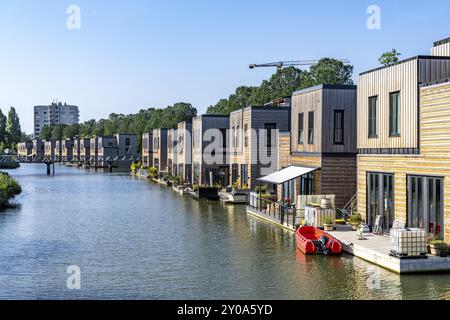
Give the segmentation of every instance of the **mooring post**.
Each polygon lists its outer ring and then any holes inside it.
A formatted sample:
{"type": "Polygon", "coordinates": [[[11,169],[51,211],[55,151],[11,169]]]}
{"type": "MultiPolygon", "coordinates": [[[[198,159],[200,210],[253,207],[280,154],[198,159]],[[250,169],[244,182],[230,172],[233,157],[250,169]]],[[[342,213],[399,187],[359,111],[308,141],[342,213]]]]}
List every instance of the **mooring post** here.
{"type": "Polygon", "coordinates": [[[55,175],[55,164],[53,161],[53,175],[55,175]]]}
{"type": "Polygon", "coordinates": [[[47,175],[50,175],[51,174],[50,163],[46,163],[47,167],[47,175]]]}

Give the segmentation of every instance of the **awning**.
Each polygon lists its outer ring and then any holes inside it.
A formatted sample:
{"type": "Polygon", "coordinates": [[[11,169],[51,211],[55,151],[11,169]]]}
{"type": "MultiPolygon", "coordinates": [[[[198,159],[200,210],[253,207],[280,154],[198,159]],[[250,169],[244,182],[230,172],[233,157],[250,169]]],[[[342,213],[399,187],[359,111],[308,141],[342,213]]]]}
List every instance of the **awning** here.
{"type": "Polygon", "coordinates": [[[273,173],[265,177],[258,179],[259,181],[272,184],[276,184],[278,185],[300,177],[311,172],[318,170],[321,167],[307,167],[295,166],[291,166],[286,168],[279,171],[273,173]]]}

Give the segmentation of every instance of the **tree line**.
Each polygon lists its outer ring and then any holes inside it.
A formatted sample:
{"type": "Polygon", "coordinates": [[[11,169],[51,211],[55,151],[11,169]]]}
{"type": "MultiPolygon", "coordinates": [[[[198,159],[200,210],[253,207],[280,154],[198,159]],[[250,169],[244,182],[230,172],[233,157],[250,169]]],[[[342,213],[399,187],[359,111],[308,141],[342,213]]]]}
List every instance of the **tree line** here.
{"type": "Polygon", "coordinates": [[[313,86],[323,84],[328,84],[349,85],[353,84],[352,78],[353,70],[353,66],[345,64],[335,59],[327,58],[323,58],[318,63],[313,65],[307,70],[303,70],[293,67],[289,67],[280,69],[267,80],[262,81],[261,86],[241,86],[236,89],[235,93],[231,94],[227,99],[222,99],[217,103],[209,107],[207,111],[208,114],[228,114],[236,110],[244,108],[251,105],[256,106],[260,106],[275,99],[291,96],[293,92],[313,86]]]}
{"type": "Polygon", "coordinates": [[[165,108],[157,108],[141,109],[138,113],[126,115],[113,113],[106,119],[102,119],[97,121],[93,119],[80,124],[47,126],[41,129],[40,138],[45,140],[54,139],[60,140],[77,136],[81,138],[91,138],[94,136],[108,136],[116,134],[133,134],[137,135],[139,144],[143,134],[148,133],[157,128],[176,128],[179,122],[191,120],[197,116],[197,109],[189,103],[180,102],[165,108]]]}
{"type": "MultiPolygon", "coordinates": [[[[307,70],[303,70],[293,67],[281,68],[267,80],[263,80],[260,86],[240,86],[228,98],[219,100],[215,105],[211,105],[207,110],[207,114],[215,114],[224,115],[251,105],[259,106],[278,98],[291,96],[293,92],[316,85],[325,84],[352,85],[353,66],[345,64],[338,60],[330,58],[323,58],[318,63],[313,65],[307,70]]],[[[190,120],[197,116],[197,109],[189,103],[181,102],[165,108],[154,108],[142,109],[138,113],[126,115],[113,113],[106,119],[102,119],[97,121],[93,119],[80,124],[48,126],[43,128],[40,135],[40,139],[63,139],[78,136],[82,138],[89,138],[96,136],[112,135],[118,133],[136,134],[139,142],[143,133],[146,133],[158,128],[175,128],[179,122],[190,120]]],[[[12,137],[17,137],[20,127],[15,109],[11,108],[11,117],[8,115],[12,122],[9,126],[9,131],[13,132],[12,137]]],[[[394,63],[398,60],[399,53],[394,50],[384,54],[380,59],[380,63],[387,65],[394,63]]],[[[4,139],[4,129],[0,134],[0,141],[9,141],[4,139]]],[[[10,138],[11,142],[17,143],[17,138],[10,138]]],[[[1,116],[0,121],[6,121],[5,117],[1,116]]],[[[2,124],[0,128],[6,128],[6,124],[2,124]]]]}
{"type": "Polygon", "coordinates": [[[6,149],[13,150],[16,148],[17,143],[23,140],[28,138],[25,133],[22,132],[19,117],[14,107],[11,107],[6,116],[0,108],[0,152],[3,153],[6,149]]]}

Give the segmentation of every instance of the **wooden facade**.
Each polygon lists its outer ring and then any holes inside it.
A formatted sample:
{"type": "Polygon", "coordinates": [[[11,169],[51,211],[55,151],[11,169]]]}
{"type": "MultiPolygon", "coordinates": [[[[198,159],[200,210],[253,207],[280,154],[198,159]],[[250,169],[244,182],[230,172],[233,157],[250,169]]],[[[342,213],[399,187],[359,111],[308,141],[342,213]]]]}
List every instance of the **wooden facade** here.
{"type": "MultiPolygon", "coordinates": [[[[336,206],[342,207],[356,194],[356,112],[356,86],[350,85],[329,85],[325,84],[296,92],[292,97],[291,134],[291,149],[290,164],[294,165],[320,168],[313,173],[313,187],[308,191],[317,194],[334,194],[336,198],[336,206]]],[[[296,196],[306,191],[301,188],[301,179],[296,179],[294,188],[296,196]]]]}
{"type": "Polygon", "coordinates": [[[278,138],[277,134],[281,131],[288,131],[290,128],[290,117],[291,109],[287,107],[280,107],[268,106],[258,107],[254,106],[235,111],[230,114],[230,128],[229,132],[230,150],[230,184],[239,184],[240,188],[244,187],[253,188],[258,185],[258,178],[268,175],[277,170],[278,156],[278,138]],[[268,141],[270,135],[271,142],[268,141]]]}
{"type": "Polygon", "coordinates": [[[151,167],[153,164],[153,134],[151,133],[144,133],[142,137],[142,165],[145,167],[151,167]]]}
{"type": "Polygon", "coordinates": [[[177,140],[178,138],[177,147],[177,167],[178,175],[182,178],[184,182],[188,183],[192,182],[192,121],[186,121],[178,124],[177,131],[178,131],[177,140]]]}
{"type": "Polygon", "coordinates": [[[62,157],[64,161],[70,161],[73,159],[74,153],[74,140],[72,139],[66,139],[62,141],[62,157]]]}
{"type": "Polygon", "coordinates": [[[33,147],[33,143],[31,141],[27,141],[25,142],[21,142],[17,144],[17,153],[19,157],[22,157],[27,158],[32,156],[33,147]]]}
{"type": "Polygon", "coordinates": [[[227,150],[227,132],[229,128],[229,117],[220,115],[203,115],[193,119],[192,127],[192,181],[194,184],[209,185],[212,176],[213,184],[229,185],[229,160],[227,150]],[[211,143],[215,141],[214,135],[221,140],[216,142],[218,149],[213,151],[214,147],[211,143]]]}
{"type": "MultiPolygon", "coordinates": [[[[450,132],[450,83],[429,86],[425,84],[450,77],[450,57],[438,56],[420,56],[386,67],[380,68],[361,74],[358,89],[358,211],[369,225],[373,226],[375,215],[383,216],[383,228],[388,231],[394,220],[399,220],[411,227],[435,228],[428,230],[448,239],[449,235],[448,219],[450,210],[447,203],[450,199],[450,184],[448,167],[450,163],[450,144],[447,140],[450,132]],[[376,110],[376,135],[370,135],[369,121],[374,121],[369,119],[369,106],[371,97],[377,97],[376,110]],[[399,112],[393,115],[393,103],[389,96],[396,92],[399,97],[399,112]],[[392,118],[398,119],[397,123],[399,127],[398,134],[392,135],[392,118]],[[438,209],[443,202],[442,209],[445,223],[434,221],[435,217],[440,219],[438,209]],[[439,190],[443,189],[441,198],[439,190]],[[436,213],[427,215],[432,211],[436,213]]],[[[440,50],[435,46],[436,53],[440,50]]]]}
{"type": "Polygon", "coordinates": [[[433,47],[431,51],[431,54],[434,56],[450,56],[450,38],[448,38],[443,40],[435,42],[433,47]]]}
{"type": "Polygon", "coordinates": [[[57,155],[55,155],[56,145],[56,141],[52,139],[50,140],[45,140],[44,143],[44,156],[48,158],[53,158],[57,155]]]}
{"type": "Polygon", "coordinates": [[[174,177],[178,175],[177,159],[178,155],[177,146],[177,129],[169,129],[167,135],[167,165],[168,173],[172,176],[174,177]]]}
{"type": "Polygon", "coordinates": [[[76,152],[79,152],[79,160],[82,161],[89,161],[90,159],[90,139],[81,138],[75,140],[75,148],[76,152]]]}
{"type": "Polygon", "coordinates": [[[373,70],[360,75],[358,87],[358,148],[364,153],[395,153],[399,154],[410,153],[418,153],[418,118],[419,84],[442,79],[450,76],[450,57],[441,57],[419,56],[398,63],[392,66],[373,70]],[[399,121],[400,131],[398,135],[392,136],[389,129],[390,121],[389,117],[390,103],[390,95],[397,92],[400,94],[400,106],[399,121]],[[371,98],[375,98],[377,102],[376,109],[376,134],[369,138],[369,104],[371,98]]]}
{"type": "Polygon", "coordinates": [[[34,158],[39,158],[44,157],[45,153],[45,141],[44,141],[40,139],[35,139],[31,142],[33,142],[33,144],[31,156],[34,158]]]}
{"type": "Polygon", "coordinates": [[[154,129],[152,134],[153,138],[153,167],[157,168],[159,172],[164,172],[168,170],[167,163],[167,153],[168,129],[154,129]]]}

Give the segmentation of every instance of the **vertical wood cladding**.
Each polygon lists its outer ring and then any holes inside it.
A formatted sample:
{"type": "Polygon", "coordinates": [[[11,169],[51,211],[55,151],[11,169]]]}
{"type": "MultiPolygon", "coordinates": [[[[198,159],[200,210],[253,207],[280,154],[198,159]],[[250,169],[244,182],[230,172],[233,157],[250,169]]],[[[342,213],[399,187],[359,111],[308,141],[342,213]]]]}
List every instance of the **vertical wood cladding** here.
{"type": "Polygon", "coordinates": [[[367,187],[366,178],[367,172],[393,173],[395,178],[394,195],[396,219],[406,222],[408,213],[407,202],[407,175],[418,175],[444,178],[444,212],[445,238],[447,242],[450,237],[450,144],[449,140],[450,134],[450,83],[424,87],[421,90],[420,111],[420,151],[420,155],[401,155],[394,156],[358,155],[358,209],[362,216],[366,216],[367,187]]]}

